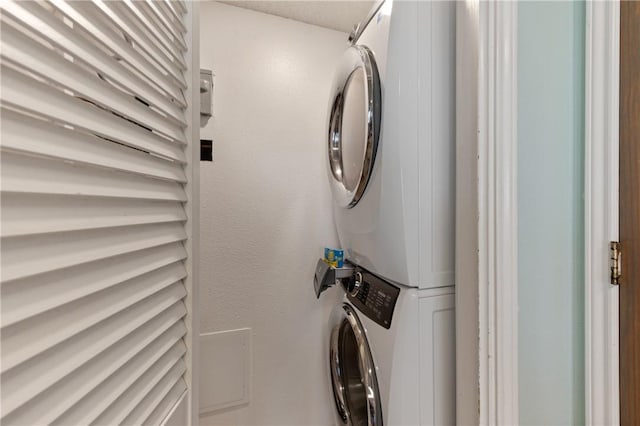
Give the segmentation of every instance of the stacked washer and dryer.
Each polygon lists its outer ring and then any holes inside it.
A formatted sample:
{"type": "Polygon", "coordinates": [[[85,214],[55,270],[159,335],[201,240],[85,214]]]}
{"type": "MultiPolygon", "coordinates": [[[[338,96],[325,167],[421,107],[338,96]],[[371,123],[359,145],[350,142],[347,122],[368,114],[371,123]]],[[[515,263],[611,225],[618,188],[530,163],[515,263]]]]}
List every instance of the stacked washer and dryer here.
{"type": "Polygon", "coordinates": [[[348,278],[340,280],[345,293],[343,302],[333,310],[330,322],[329,365],[338,425],[455,425],[454,233],[455,197],[455,2],[411,2],[386,0],[377,4],[368,17],[352,34],[335,77],[329,108],[328,151],[329,177],[334,199],[334,215],[339,237],[348,265],[348,278]]]}

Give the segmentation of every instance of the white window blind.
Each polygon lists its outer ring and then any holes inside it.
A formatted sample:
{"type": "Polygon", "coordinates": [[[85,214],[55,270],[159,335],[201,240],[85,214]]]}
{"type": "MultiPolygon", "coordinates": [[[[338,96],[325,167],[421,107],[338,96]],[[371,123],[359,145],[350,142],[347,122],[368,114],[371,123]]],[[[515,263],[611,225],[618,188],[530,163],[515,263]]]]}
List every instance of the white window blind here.
{"type": "Polygon", "coordinates": [[[187,390],[187,304],[188,255],[187,172],[189,165],[188,84],[187,5],[181,0],[1,1],[1,16],[1,109],[0,178],[1,200],[0,343],[1,424],[5,425],[160,424],[187,390]]]}

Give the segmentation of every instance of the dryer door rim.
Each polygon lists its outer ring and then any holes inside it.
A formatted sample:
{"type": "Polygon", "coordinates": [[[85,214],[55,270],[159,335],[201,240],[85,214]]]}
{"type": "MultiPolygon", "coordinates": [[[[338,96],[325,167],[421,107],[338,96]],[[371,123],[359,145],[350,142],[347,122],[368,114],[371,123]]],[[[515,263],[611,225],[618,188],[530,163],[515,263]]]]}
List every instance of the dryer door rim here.
{"type": "Polygon", "coordinates": [[[363,195],[373,170],[380,133],[381,112],[382,102],[381,85],[377,66],[373,52],[365,46],[355,45],[348,48],[343,55],[340,65],[335,75],[330,99],[327,148],[328,152],[329,178],[334,199],[337,205],[344,208],[350,208],[356,205],[363,195]],[[362,163],[359,174],[355,179],[355,184],[348,182],[349,178],[345,174],[345,167],[343,155],[344,142],[343,137],[343,120],[345,116],[345,104],[350,84],[358,73],[364,74],[363,82],[364,106],[363,115],[365,123],[364,136],[364,146],[360,159],[362,163]]]}
{"type": "Polygon", "coordinates": [[[355,339],[359,377],[365,392],[366,426],[383,426],[381,402],[376,373],[376,369],[364,328],[359,320],[354,308],[345,303],[335,309],[332,318],[330,344],[330,366],[332,387],[338,415],[343,424],[349,426],[359,426],[363,423],[357,419],[352,406],[353,397],[351,393],[353,379],[349,381],[348,366],[353,359],[345,359],[345,332],[352,332],[355,339]]]}

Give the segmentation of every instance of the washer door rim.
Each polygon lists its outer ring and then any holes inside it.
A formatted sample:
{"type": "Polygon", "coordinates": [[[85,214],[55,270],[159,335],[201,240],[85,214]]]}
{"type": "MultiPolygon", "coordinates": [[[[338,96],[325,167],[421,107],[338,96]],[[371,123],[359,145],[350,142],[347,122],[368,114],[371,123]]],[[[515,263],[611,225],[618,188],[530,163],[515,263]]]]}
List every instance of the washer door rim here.
{"type": "Polygon", "coordinates": [[[358,203],[364,193],[372,173],[379,141],[381,117],[381,85],[377,66],[373,52],[365,46],[355,45],[349,47],[344,53],[339,67],[334,78],[329,111],[328,138],[327,142],[329,175],[331,187],[334,199],[337,205],[344,208],[352,208],[358,203]],[[344,112],[345,92],[354,73],[360,70],[364,71],[365,79],[366,112],[366,138],[362,161],[362,167],[355,188],[351,189],[347,188],[344,179],[344,171],[342,159],[342,125],[344,112]]]}
{"type": "Polygon", "coordinates": [[[330,342],[330,366],[332,387],[337,413],[343,424],[349,426],[362,426],[358,423],[354,423],[353,416],[349,406],[349,400],[347,386],[345,382],[344,360],[342,360],[343,351],[341,345],[343,341],[342,335],[348,326],[355,337],[358,350],[358,364],[360,375],[363,380],[363,384],[367,392],[366,398],[367,426],[383,426],[381,402],[376,373],[376,369],[364,328],[361,323],[354,308],[345,303],[335,309],[332,318],[330,342]]]}

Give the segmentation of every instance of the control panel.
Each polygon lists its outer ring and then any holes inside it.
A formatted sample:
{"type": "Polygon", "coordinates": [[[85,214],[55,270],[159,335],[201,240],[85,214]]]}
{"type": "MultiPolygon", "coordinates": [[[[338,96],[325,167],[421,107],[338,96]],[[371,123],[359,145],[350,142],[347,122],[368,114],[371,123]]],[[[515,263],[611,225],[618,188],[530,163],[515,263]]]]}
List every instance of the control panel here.
{"type": "Polygon", "coordinates": [[[400,289],[394,285],[378,277],[357,266],[352,280],[347,289],[347,294],[349,301],[368,317],[386,329],[390,328],[395,305],[399,295],[400,289]]]}

